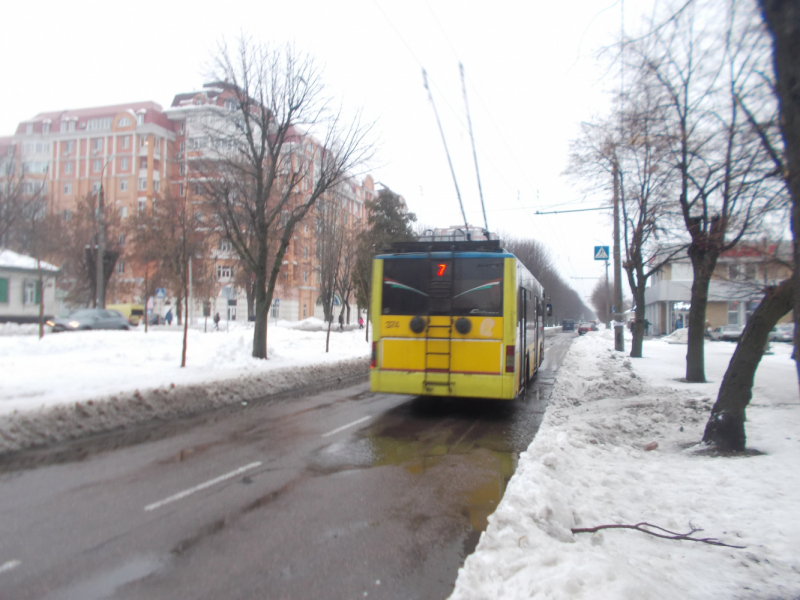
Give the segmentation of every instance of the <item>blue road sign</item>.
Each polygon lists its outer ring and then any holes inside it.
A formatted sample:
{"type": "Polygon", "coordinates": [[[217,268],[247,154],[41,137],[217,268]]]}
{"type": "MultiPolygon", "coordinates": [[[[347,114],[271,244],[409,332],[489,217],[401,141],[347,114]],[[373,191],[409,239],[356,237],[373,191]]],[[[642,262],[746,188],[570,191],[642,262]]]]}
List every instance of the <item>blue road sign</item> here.
{"type": "Polygon", "coordinates": [[[166,297],[166,289],[164,288],[157,288],[156,291],[155,297],[158,299],[162,299],[166,297]]]}
{"type": "Polygon", "coordinates": [[[609,260],[609,246],[594,246],[594,260],[609,260]]]}

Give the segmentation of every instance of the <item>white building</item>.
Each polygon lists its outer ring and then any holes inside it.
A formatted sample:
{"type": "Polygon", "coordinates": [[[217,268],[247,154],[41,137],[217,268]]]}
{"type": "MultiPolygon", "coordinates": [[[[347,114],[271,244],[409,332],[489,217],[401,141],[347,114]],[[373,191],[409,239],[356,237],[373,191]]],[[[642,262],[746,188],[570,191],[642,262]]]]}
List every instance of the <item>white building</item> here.
{"type": "Polygon", "coordinates": [[[49,317],[59,312],[56,303],[56,278],[59,271],[58,267],[45,262],[37,263],[35,258],[4,249],[0,249],[0,322],[31,323],[39,321],[40,303],[44,300],[44,316],[49,317]],[[43,291],[40,283],[40,268],[42,273],[43,291]]]}

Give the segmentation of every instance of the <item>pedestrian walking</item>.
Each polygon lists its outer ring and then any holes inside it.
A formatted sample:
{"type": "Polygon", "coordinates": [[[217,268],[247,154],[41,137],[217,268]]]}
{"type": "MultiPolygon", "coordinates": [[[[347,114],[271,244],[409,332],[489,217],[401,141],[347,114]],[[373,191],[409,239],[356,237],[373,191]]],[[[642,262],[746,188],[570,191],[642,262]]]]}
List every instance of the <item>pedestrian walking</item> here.
{"type": "Polygon", "coordinates": [[[645,336],[649,336],[649,332],[650,322],[649,320],[645,320],[644,324],[645,326],[645,336]]]}
{"type": "Polygon", "coordinates": [[[683,321],[681,316],[679,315],[676,320],[675,325],[675,329],[677,330],[682,328],[683,326],[683,321]]]}
{"type": "Polygon", "coordinates": [[[339,328],[341,332],[343,330],[344,320],[343,311],[342,314],[341,312],[338,319],[339,323],[339,328]]]}
{"type": "Polygon", "coordinates": [[[214,319],[215,329],[219,331],[220,314],[217,312],[215,315],[213,321],[214,319]]]}
{"type": "Polygon", "coordinates": [[[359,329],[363,329],[364,327],[364,320],[360,315],[358,320],[359,328],[359,329]]]}
{"type": "Polygon", "coordinates": [[[171,326],[172,320],[173,318],[171,309],[169,309],[165,316],[165,321],[168,326],[171,326]]]}

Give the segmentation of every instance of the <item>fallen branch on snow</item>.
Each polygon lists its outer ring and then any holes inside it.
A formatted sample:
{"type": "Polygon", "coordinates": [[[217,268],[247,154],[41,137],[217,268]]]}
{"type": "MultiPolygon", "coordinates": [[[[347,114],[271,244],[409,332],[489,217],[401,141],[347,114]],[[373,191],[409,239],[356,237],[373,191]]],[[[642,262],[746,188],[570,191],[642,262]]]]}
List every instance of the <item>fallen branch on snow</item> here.
{"type": "Polygon", "coordinates": [[[659,538],[675,540],[682,540],[705,543],[711,545],[742,549],[747,547],[726,544],[719,541],[715,538],[698,538],[690,537],[695,533],[703,530],[689,523],[691,531],[685,534],[673,532],[653,524],[643,522],[635,525],[621,524],[602,525],[590,528],[575,528],[571,529],[572,534],[581,533],[593,533],[605,529],[633,529],[659,538]],[[651,528],[665,533],[659,533],[646,528],[651,528]]]}

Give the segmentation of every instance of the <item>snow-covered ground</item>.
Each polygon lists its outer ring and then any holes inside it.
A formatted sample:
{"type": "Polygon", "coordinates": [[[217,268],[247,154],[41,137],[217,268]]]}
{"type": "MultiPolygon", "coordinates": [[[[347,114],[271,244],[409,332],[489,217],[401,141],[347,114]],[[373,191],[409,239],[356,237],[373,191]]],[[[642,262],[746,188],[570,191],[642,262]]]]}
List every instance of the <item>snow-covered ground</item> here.
{"type": "Polygon", "coordinates": [[[749,449],[759,451],[743,456],[715,456],[697,445],[735,344],[721,342],[705,343],[706,385],[679,382],[685,371],[686,344],[681,344],[681,331],[671,338],[645,341],[643,359],[634,359],[613,351],[613,333],[601,331],[576,340],[558,373],[554,393],[538,435],[519,461],[518,469],[477,548],[460,572],[452,600],[537,598],[542,599],[779,599],[800,597],[800,477],[800,403],[790,344],[772,344],[773,353],[762,358],[746,423],[749,449]],[[631,530],[609,529],[594,533],[572,533],[570,529],[645,522],[679,533],[700,529],[693,537],[713,538],[741,549],[662,539],[631,530]]]}
{"type": "Polygon", "coordinates": [[[38,340],[35,325],[0,324],[0,451],[60,441],[67,438],[120,428],[132,423],[189,413],[265,396],[327,380],[365,373],[371,346],[365,339],[364,331],[350,325],[341,333],[335,325],[330,337],[330,353],[325,352],[326,331],[323,322],[314,318],[303,321],[270,323],[268,330],[268,361],[252,359],[253,324],[221,323],[217,332],[210,321],[206,332],[202,323],[188,330],[187,366],[180,369],[183,327],[154,326],[145,334],[143,326],[129,331],[94,331],[48,334],[38,340]]]}

